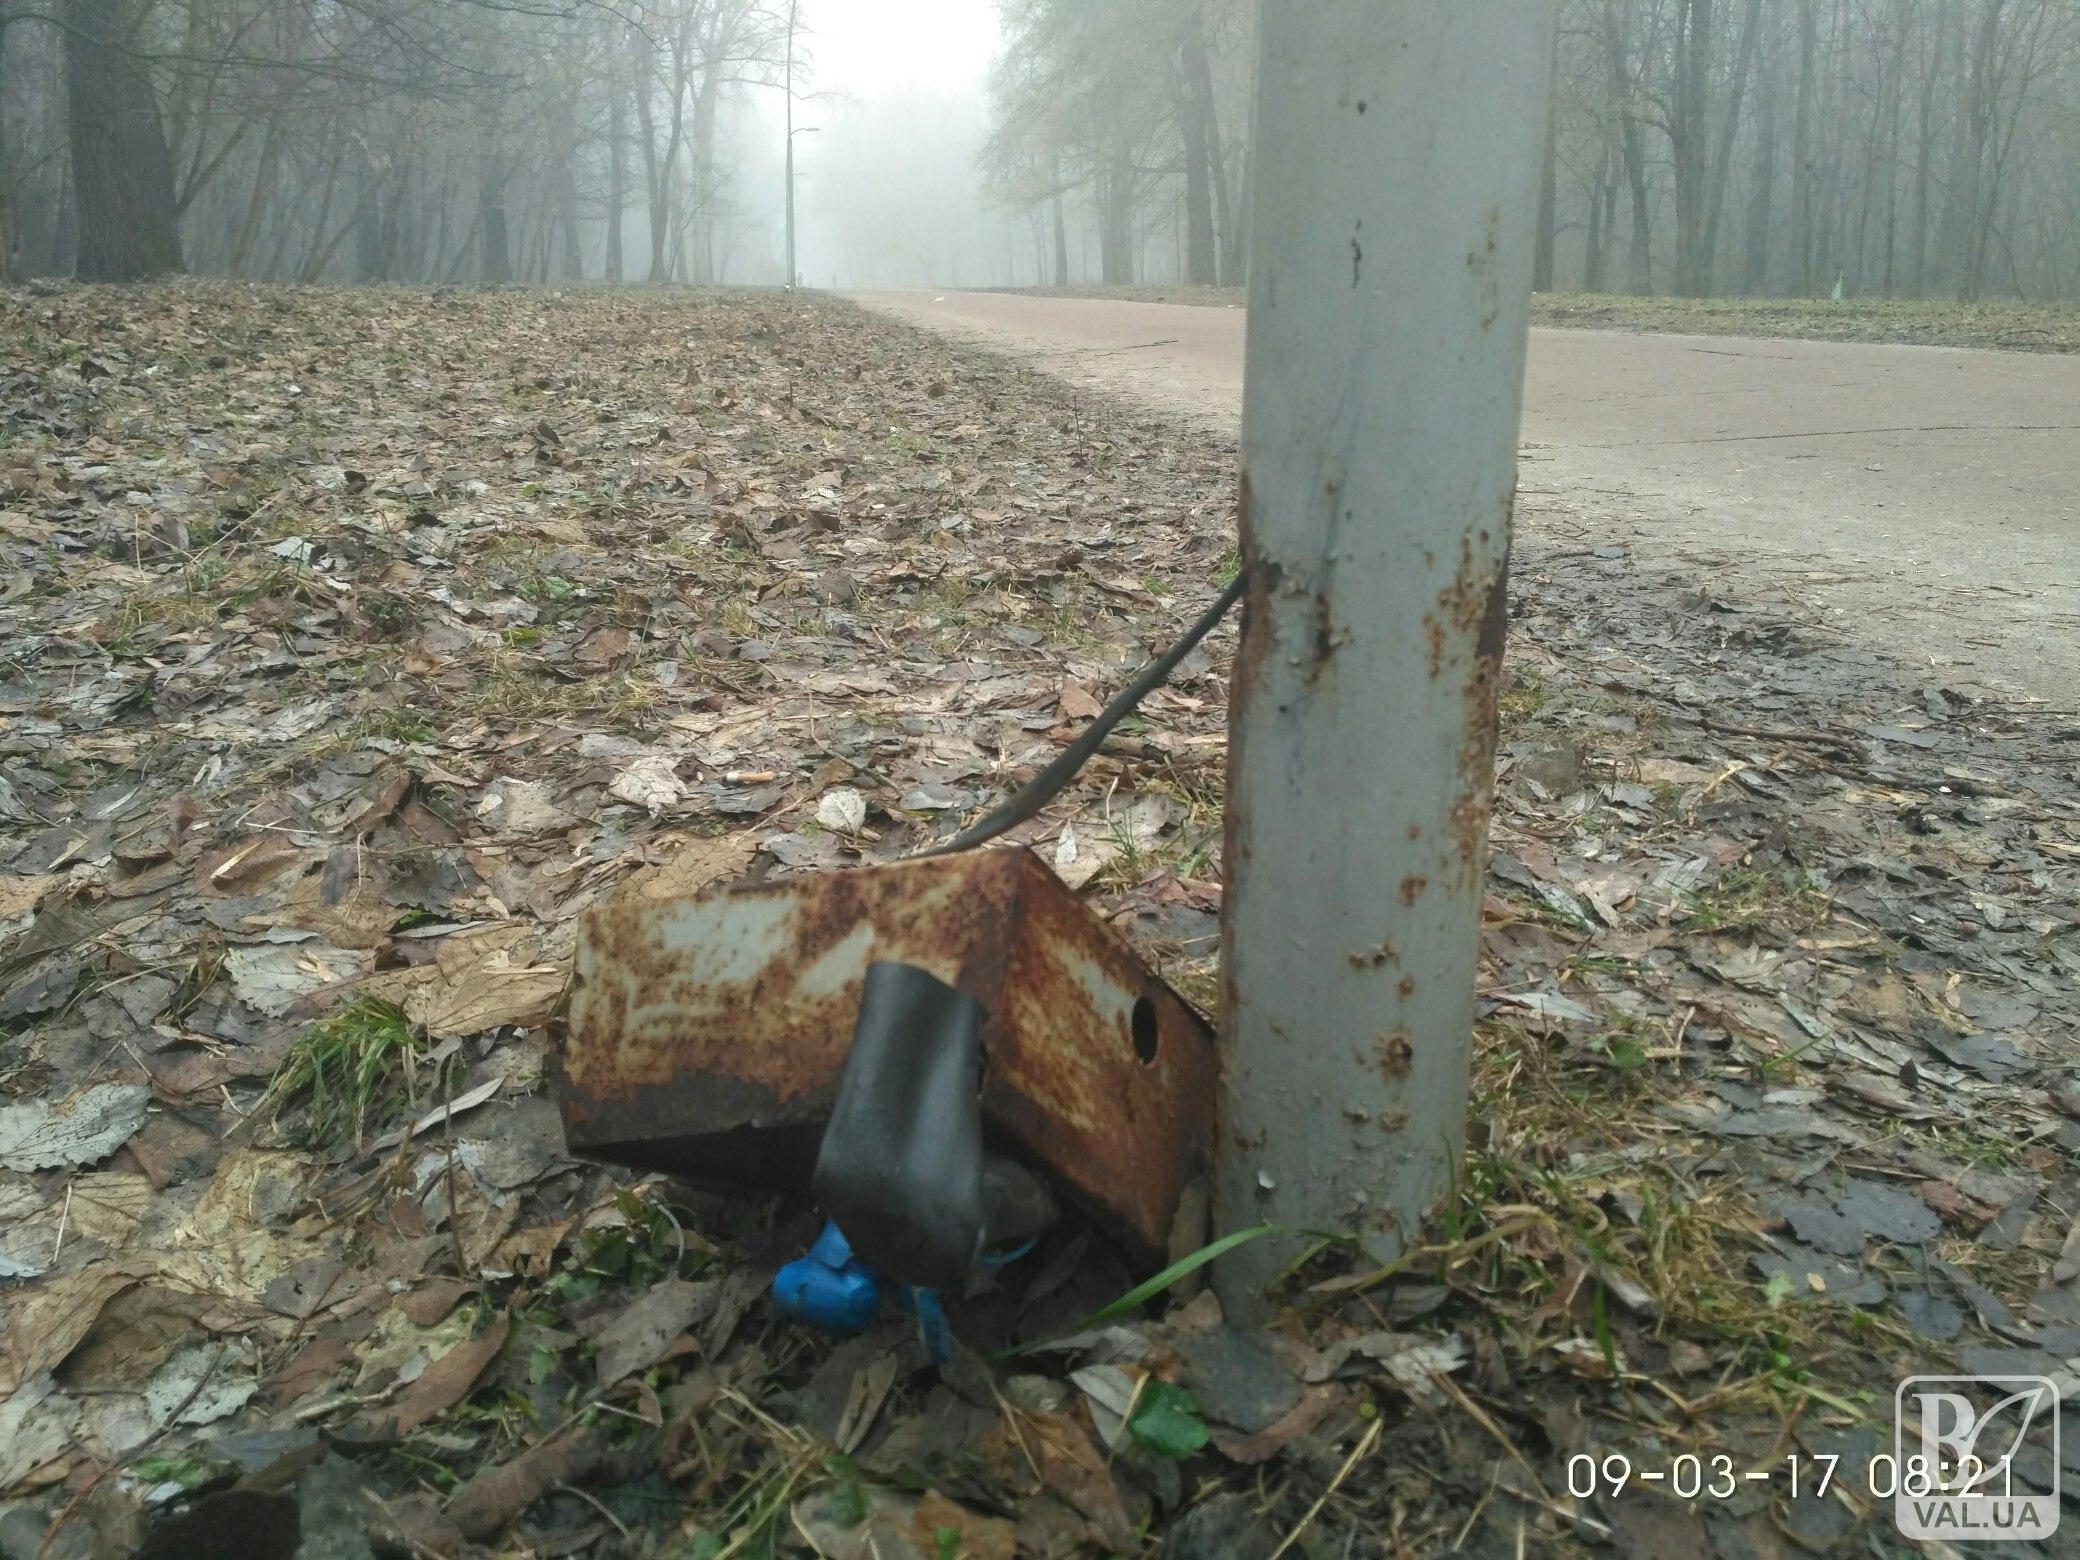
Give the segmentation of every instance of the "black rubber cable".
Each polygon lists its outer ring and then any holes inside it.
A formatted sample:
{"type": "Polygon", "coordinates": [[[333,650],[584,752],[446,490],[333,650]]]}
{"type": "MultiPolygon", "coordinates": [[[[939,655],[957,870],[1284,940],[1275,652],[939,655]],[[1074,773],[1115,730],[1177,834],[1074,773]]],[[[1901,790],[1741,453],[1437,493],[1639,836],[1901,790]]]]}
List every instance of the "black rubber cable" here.
{"type": "Polygon", "coordinates": [[[1242,569],[1187,632],[1110,701],[1088,728],[1027,784],[983,818],[949,840],[919,852],[910,859],[923,859],[967,850],[995,838],[1037,815],[1076,775],[1115,728],[1153,690],[1164,683],[1187,654],[1223,619],[1243,594],[1248,572],[1242,569]]]}

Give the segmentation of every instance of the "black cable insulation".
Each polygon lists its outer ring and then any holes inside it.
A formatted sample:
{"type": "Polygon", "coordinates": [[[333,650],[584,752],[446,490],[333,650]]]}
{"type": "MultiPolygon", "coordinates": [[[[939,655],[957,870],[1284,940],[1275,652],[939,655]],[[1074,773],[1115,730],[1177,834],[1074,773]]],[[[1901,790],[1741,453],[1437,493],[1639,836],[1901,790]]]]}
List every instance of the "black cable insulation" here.
{"type": "Polygon", "coordinates": [[[976,823],[946,841],[919,852],[909,859],[922,859],[965,851],[998,837],[1038,814],[1078,773],[1122,719],[1132,712],[1148,694],[1165,682],[1178,665],[1227,614],[1244,593],[1247,571],[1239,570],[1233,580],[1187,632],[1112,699],[1090,725],[1033,779],[976,823]]]}

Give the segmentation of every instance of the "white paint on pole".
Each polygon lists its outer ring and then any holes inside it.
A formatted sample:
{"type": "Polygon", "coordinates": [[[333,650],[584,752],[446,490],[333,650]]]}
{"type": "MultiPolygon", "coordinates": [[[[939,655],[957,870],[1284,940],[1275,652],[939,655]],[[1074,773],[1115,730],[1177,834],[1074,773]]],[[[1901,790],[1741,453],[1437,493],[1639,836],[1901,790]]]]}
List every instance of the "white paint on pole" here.
{"type": "MultiPolygon", "coordinates": [[[[1245,556],[1254,568],[1234,686],[1228,802],[1223,1121],[1215,1207],[1224,1231],[1267,1221],[1357,1233],[1382,1258],[1397,1252],[1457,1170],[1464,1129],[1508,547],[1554,10],[1553,0],[1278,0],[1262,9],[1255,115],[1255,201],[1243,447],[1245,556]]],[[[1244,1310],[1293,1247],[1267,1239],[1223,1259],[1217,1283],[1231,1311],[1244,1310]]]]}

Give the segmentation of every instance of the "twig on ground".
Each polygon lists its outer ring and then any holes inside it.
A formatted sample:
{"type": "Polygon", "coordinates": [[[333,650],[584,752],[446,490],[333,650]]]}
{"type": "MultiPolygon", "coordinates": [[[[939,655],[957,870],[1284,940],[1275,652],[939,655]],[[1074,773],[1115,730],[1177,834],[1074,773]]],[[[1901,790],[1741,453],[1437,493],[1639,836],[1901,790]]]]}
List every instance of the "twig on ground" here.
{"type": "Polygon", "coordinates": [[[1860,759],[1864,755],[1852,740],[1833,733],[1811,730],[1760,728],[1723,722],[1707,717],[1674,710],[1668,712],[1669,718],[1691,724],[1716,735],[1737,736],[1770,741],[1778,741],[1833,748],[1847,758],[1860,759]]]}
{"type": "Polygon", "coordinates": [[[1362,1437],[1334,1476],[1297,1524],[1271,1554],[1267,1560],[1279,1560],[1305,1533],[1354,1469],[1378,1444],[1384,1429],[1384,1417],[1375,1417],[1362,1437]]]}

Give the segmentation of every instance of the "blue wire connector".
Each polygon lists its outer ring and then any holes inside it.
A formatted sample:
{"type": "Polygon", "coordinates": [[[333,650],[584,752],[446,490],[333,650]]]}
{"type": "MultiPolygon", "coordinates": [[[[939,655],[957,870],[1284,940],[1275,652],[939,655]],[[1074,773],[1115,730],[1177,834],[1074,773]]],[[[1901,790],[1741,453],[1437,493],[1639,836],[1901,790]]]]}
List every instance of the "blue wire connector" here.
{"type": "Polygon", "coordinates": [[[806,1256],[784,1265],[776,1274],[772,1287],[773,1298],[783,1313],[824,1330],[849,1335],[864,1331],[880,1312],[881,1292],[876,1274],[855,1256],[849,1242],[834,1222],[828,1222],[806,1256]]]}
{"type": "MultiPolygon", "coordinates": [[[[806,1256],[780,1267],[772,1283],[773,1298],[783,1314],[835,1334],[854,1335],[866,1330],[880,1313],[882,1293],[879,1277],[856,1254],[835,1222],[827,1222],[806,1256]]],[[[892,1290],[898,1308],[915,1319],[929,1360],[943,1365],[951,1354],[951,1333],[937,1291],[898,1283],[892,1290]]],[[[1034,1249],[1036,1238],[1001,1253],[985,1254],[981,1265],[992,1268],[1008,1265],[1034,1249]]]]}

